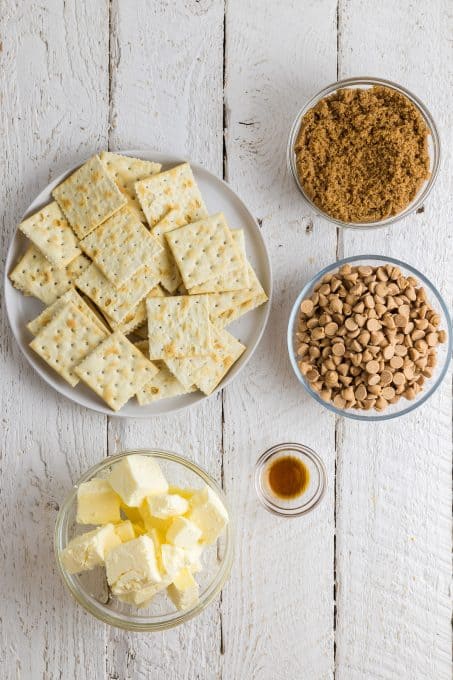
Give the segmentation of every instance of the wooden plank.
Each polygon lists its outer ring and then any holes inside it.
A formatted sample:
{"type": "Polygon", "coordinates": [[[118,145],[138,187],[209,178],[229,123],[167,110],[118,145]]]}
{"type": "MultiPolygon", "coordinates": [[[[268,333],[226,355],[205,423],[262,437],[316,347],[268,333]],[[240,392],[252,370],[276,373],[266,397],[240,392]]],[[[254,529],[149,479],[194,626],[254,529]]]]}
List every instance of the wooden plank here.
{"type": "MultiPolygon", "coordinates": [[[[384,424],[344,422],[339,433],[337,495],[337,572],[338,578],[337,679],[354,680],[366,677],[388,679],[397,677],[446,680],[451,677],[450,652],[450,609],[451,499],[449,473],[451,466],[451,402],[450,379],[445,381],[434,397],[413,414],[384,424]]],[[[344,231],[342,249],[345,255],[367,253],[387,254],[412,264],[423,272],[446,294],[451,294],[451,249],[448,245],[451,236],[452,150],[451,76],[446,82],[446,64],[452,60],[448,28],[451,5],[447,0],[428,5],[420,0],[410,4],[400,3],[343,0],[340,4],[340,77],[365,74],[382,76],[408,87],[426,103],[439,125],[444,155],[442,172],[423,213],[413,215],[389,229],[356,233],[344,231]]]]}
{"type": "MultiPolygon", "coordinates": [[[[0,330],[1,409],[0,450],[2,474],[0,552],[2,556],[2,597],[0,666],[3,678],[101,677],[104,669],[105,629],[76,605],[64,589],[54,566],[53,532],[58,506],[77,477],[106,453],[106,420],[98,415],[74,406],[47,387],[25,362],[8,329],[3,299],[0,330]]],[[[2,225],[1,230],[2,250],[4,254],[19,218],[37,193],[54,177],[78,160],[83,160],[107,140],[107,32],[108,18],[105,3],[86,4],[75,1],[38,3],[3,0],[0,20],[0,84],[2,113],[0,125],[0,144],[2,225]]]]}
{"type": "MultiPolygon", "coordinates": [[[[135,3],[113,2],[111,18],[111,130],[109,143],[111,149],[150,148],[198,161],[221,177],[222,173],[223,2],[216,0],[209,5],[193,3],[150,3],[143,0],[135,3]]],[[[220,624],[219,605],[213,603],[210,608],[185,626],[152,636],[128,635],[114,629],[110,632],[107,653],[107,677],[112,678],[171,678],[177,680],[218,677],[220,662],[220,624]]],[[[134,447],[159,447],[181,453],[201,464],[219,480],[221,472],[222,427],[222,404],[220,394],[198,408],[172,416],[139,421],[111,419],[109,429],[109,453],[134,447]]]]}
{"type": "Polygon", "coordinates": [[[259,12],[252,1],[230,0],[227,6],[226,45],[227,178],[234,188],[242,195],[261,223],[272,261],[274,281],[274,301],[267,330],[254,359],[225,394],[224,483],[236,512],[237,550],[232,577],[224,590],[222,603],[224,652],[222,671],[227,680],[257,679],[288,680],[317,680],[333,677],[333,567],[334,515],[333,484],[321,506],[306,517],[290,521],[269,515],[259,504],[254,489],[254,463],[261,452],[279,441],[303,442],[318,451],[326,463],[330,482],[334,473],[334,418],[310,399],[291,372],[286,349],[286,331],[290,307],[308,277],[335,258],[336,229],[311,214],[301,200],[286,166],[286,144],[292,120],[307,98],[336,77],[336,2],[285,3],[284,7],[268,2],[260,4],[259,12]]]}

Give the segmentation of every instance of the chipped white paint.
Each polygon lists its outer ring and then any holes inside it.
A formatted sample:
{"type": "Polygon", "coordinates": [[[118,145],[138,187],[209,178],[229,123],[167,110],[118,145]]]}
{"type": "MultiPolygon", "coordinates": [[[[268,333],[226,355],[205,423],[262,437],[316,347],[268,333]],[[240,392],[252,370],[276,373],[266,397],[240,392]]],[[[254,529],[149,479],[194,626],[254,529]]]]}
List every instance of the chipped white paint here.
{"type": "Polygon", "coordinates": [[[283,339],[291,301],[311,274],[340,255],[369,251],[399,256],[427,272],[446,295],[451,291],[451,247],[452,141],[449,0],[377,3],[366,0],[290,0],[280,4],[266,0],[188,0],[171,3],[161,0],[37,1],[2,0],[0,20],[1,163],[2,253],[23,210],[50,178],[96,149],[147,147],[192,158],[221,176],[223,172],[260,220],[274,264],[275,298],[268,331],[251,364],[227,390],[189,413],[142,422],[107,419],[80,409],[54,394],[27,368],[1,315],[1,535],[0,676],[5,679],[206,680],[369,680],[447,680],[450,676],[449,586],[450,564],[450,405],[448,380],[422,409],[400,421],[376,425],[337,420],[306,397],[290,372],[283,339]],[[102,456],[133,446],[160,446],[186,453],[221,479],[236,513],[238,532],[236,562],[222,599],[185,627],[154,635],[133,635],[98,624],[71,602],[57,579],[50,545],[56,509],[72,479],[102,456]],[[443,171],[424,212],[386,231],[337,234],[332,227],[305,210],[285,168],[285,143],[290,122],[306,97],[338,77],[367,73],[397,80],[424,99],[440,125],[444,151],[443,171]],[[254,461],[263,449],[283,439],[303,440],[321,453],[329,470],[329,491],[324,503],[310,516],[297,522],[274,519],[257,504],[252,485],[254,461]],[[223,123],[226,127],[224,164],[223,123]]]}

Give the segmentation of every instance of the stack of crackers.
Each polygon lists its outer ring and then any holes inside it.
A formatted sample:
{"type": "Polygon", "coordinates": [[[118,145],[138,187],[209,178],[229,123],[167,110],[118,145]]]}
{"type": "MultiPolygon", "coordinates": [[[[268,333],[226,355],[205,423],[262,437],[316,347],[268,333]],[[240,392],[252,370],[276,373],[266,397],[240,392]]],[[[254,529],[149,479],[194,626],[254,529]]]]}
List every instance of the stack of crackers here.
{"type": "Polygon", "coordinates": [[[47,307],[26,326],[34,338],[29,345],[73,388],[82,380],[116,412],[134,395],[140,405],[198,390],[209,396],[246,348],[225,329],[227,324],[267,301],[267,296],[246,256],[243,230],[230,230],[223,214],[209,215],[189,165],[184,163],[162,173],[160,164],[103,151],[89,160],[57,187],[52,194],[55,200],[21,223],[18,228],[32,241],[30,246],[10,275],[13,285],[25,294],[39,298],[47,307]]]}

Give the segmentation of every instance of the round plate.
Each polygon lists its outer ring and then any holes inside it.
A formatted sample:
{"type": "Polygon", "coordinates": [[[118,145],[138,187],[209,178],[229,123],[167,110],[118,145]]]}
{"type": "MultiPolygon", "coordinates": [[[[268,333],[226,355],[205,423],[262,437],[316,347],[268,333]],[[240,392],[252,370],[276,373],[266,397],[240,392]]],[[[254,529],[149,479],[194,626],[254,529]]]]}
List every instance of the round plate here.
{"type": "MultiPolygon", "coordinates": [[[[97,395],[81,382],[74,389],[61,378],[29,347],[32,337],[25,325],[40,313],[44,306],[37,298],[25,296],[13,287],[8,276],[29,243],[17,228],[7,253],[4,287],[7,314],[14,337],[26,358],[39,375],[52,387],[61,394],[76,403],[104,414],[125,417],[148,418],[154,415],[168,414],[199,403],[207,398],[202,392],[196,392],[154,402],[146,406],[139,406],[133,397],[118,413],[110,410],[97,395]]],[[[199,165],[190,163],[194,175],[210,213],[223,212],[231,228],[243,228],[245,235],[247,256],[269,298],[268,302],[245,315],[228,326],[227,330],[246,345],[246,350],[218,386],[213,394],[224,387],[235,378],[251,357],[261,338],[269,315],[272,286],[271,266],[266,246],[258,225],[252,214],[230,186],[199,165]]],[[[184,162],[184,159],[147,150],[129,150],[118,153],[161,163],[164,170],[184,162]]],[[[27,209],[24,218],[52,200],[51,191],[77,168],[79,164],[59,176],[42,191],[27,209]]]]}

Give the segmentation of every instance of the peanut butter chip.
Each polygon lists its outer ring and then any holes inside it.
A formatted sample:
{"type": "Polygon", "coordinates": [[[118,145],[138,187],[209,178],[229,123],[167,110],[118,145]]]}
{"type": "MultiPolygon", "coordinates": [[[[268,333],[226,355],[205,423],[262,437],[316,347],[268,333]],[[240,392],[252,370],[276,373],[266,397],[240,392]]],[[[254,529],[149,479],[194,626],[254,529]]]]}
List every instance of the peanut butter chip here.
{"type": "Polygon", "coordinates": [[[389,401],[395,397],[395,391],[393,387],[389,386],[383,388],[382,393],[382,397],[388,401],[389,401]]]}
{"type": "Polygon", "coordinates": [[[325,335],[329,337],[334,337],[338,330],[338,326],[335,322],[331,322],[326,324],[325,329],[325,335]]]}
{"type": "Polygon", "coordinates": [[[314,306],[312,301],[310,299],[306,299],[302,301],[300,308],[301,312],[308,316],[312,316],[314,306]]]}
{"type": "Polygon", "coordinates": [[[347,318],[345,322],[345,326],[349,331],[353,331],[357,330],[358,326],[358,325],[354,319],[351,318],[347,318]]]}
{"type": "Polygon", "coordinates": [[[404,362],[401,356],[395,356],[390,359],[390,366],[395,369],[398,369],[402,367],[404,362]]]}
{"type": "Polygon", "coordinates": [[[384,359],[388,361],[389,360],[394,356],[394,347],[391,345],[387,345],[389,346],[384,347],[383,351],[383,355],[384,359]]]}
{"type": "Polygon", "coordinates": [[[366,368],[367,372],[371,374],[375,374],[378,373],[379,369],[379,363],[375,360],[371,360],[366,364],[366,368]]]}
{"type": "Polygon", "coordinates": [[[340,357],[344,355],[345,353],[345,348],[344,344],[340,343],[335,343],[332,349],[332,353],[336,356],[340,357]]]}
{"type": "Polygon", "coordinates": [[[376,319],[372,318],[370,318],[367,322],[366,326],[367,326],[368,331],[377,331],[381,329],[382,327],[381,323],[376,319]]]}
{"type": "Polygon", "coordinates": [[[396,372],[393,376],[393,383],[398,386],[403,385],[405,382],[405,375],[401,372],[396,372]]]}
{"type": "Polygon", "coordinates": [[[404,328],[406,326],[407,322],[407,317],[400,314],[396,314],[394,317],[395,326],[404,328]]]}
{"type": "Polygon", "coordinates": [[[365,399],[367,395],[367,393],[366,389],[363,385],[359,385],[355,391],[355,397],[357,401],[361,401],[365,399]]]}
{"type": "Polygon", "coordinates": [[[376,373],[375,374],[371,374],[368,379],[368,385],[371,386],[376,386],[379,384],[380,380],[380,376],[376,373]]]}
{"type": "Polygon", "coordinates": [[[384,386],[389,385],[392,381],[392,375],[391,371],[387,370],[385,370],[381,373],[380,378],[380,382],[382,386],[384,386]]]}

